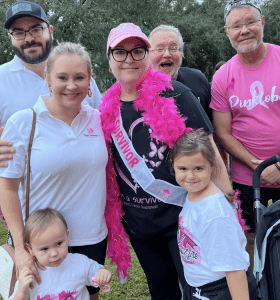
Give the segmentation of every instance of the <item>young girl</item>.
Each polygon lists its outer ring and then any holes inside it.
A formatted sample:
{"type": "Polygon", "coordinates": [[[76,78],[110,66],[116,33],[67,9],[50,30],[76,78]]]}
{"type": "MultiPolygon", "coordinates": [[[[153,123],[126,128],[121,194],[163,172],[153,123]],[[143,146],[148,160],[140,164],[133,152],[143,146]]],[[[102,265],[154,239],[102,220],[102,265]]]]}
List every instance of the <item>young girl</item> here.
{"type": "Polygon", "coordinates": [[[231,206],[225,196],[211,180],[213,172],[217,172],[217,166],[215,160],[215,152],[204,130],[192,130],[181,137],[176,144],[170,154],[170,161],[177,183],[188,191],[187,199],[179,216],[178,243],[184,269],[184,273],[187,283],[184,290],[184,300],[205,299],[225,300],[229,299],[240,300],[256,299],[256,288],[253,274],[247,271],[249,264],[249,256],[245,249],[246,243],[246,238],[231,206]]]}
{"type": "Polygon", "coordinates": [[[14,293],[10,298],[14,300],[43,299],[55,299],[59,300],[64,299],[90,299],[86,286],[107,285],[110,281],[112,276],[110,271],[106,269],[101,265],[82,254],[72,254],[68,253],[69,237],[69,232],[67,224],[63,216],[58,211],[49,208],[38,210],[33,212],[28,219],[25,225],[24,234],[24,242],[27,249],[37,262],[46,267],[45,271],[39,270],[42,281],[41,285],[37,284],[30,269],[25,268],[20,271],[18,281],[14,293]],[[28,289],[33,284],[35,289],[28,289]]]}

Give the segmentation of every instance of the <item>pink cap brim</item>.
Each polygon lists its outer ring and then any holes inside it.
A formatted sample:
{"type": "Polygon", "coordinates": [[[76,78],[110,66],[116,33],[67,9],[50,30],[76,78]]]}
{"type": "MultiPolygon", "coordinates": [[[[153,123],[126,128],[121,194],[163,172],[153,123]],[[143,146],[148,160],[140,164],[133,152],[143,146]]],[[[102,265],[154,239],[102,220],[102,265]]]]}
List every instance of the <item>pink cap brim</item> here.
{"type": "Polygon", "coordinates": [[[110,45],[108,42],[107,45],[107,57],[109,57],[108,51],[110,47],[114,47],[116,46],[122,41],[126,39],[131,37],[135,37],[140,39],[144,42],[147,47],[147,48],[151,48],[151,46],[147,38],[144,34],[138,34],[133,31],[128,30],[124,32],[121,32],[121,35],[117,36],[113,41],[110,41],[110,45]]]}

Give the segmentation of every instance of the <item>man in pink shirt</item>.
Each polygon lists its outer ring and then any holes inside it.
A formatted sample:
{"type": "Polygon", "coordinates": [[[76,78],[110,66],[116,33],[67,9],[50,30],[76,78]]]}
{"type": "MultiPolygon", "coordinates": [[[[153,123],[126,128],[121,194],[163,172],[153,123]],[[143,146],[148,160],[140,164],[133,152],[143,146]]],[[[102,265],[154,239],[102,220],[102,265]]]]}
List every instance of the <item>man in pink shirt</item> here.
{"type": "MultiPolygon", "coordinates": [[[[250,255],[251,265],[249,269],[253,268],[254,231],[255,231],[253,208],[252,174],[255,169],[263,160],[280,153],[280,72],[280,47],[263,42],[263,33],[265,22],[265,17],[261,15],[259,0],[230,0],[225,7],[225,30],[228,37],[237,54],[231,59],[215,74],[212,84],[212,100],[210,106],[213,110],[213,121],[215,130],[232,159],[231,170],[231,177],[234,188],[239,190],[242,203],[243,215],[251,229],[246,233],[247,239],[247,250],[250,255]]],[[[266,168],[261,175],[261,201],[265,206],[270,198],[274,201],[280,199],[280,163],[266,168]]]]}

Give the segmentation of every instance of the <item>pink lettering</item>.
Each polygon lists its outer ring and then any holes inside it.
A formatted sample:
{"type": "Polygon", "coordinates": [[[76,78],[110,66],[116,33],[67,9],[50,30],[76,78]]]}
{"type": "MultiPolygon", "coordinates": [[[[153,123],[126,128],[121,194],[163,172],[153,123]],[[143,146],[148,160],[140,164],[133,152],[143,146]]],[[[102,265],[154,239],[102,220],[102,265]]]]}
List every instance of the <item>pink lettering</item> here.
{"type": "Polygon", "coordinates": [[[122,137],[119,143],[119,145],[121,145],[125,142],[127,141],[124,139],[126,138],[122,137]]]}
{"type": "Polygon", "coordinates": [[[128,144],[128,142],[126,142],[121,148],[121,149],[125,148],[128,144]]]}
{"type": "Polygon", "coordinates": [[[116,122],[116,126],[120,125],[120,120],[117,120],[116,122]]]}
{"type": "Polygon", "coordinates": [[[118,139],[122,137],[123,135],[122,131],[119,131],[116,135],[115,137],[118,142],[118,139]]]}
{"type": "Polygon", "coordinates": [[[133,158],[129,163],[130,166],[131,164],[131,168],[135,167],[133,166],[139,163],[139,160],[137,158],[133,158]]]}
{"type": "Polygon", "coordinates": [[[128,144],[127,143],[127,147],[124,148],[123,153],[124,154],[128,153],[128,152],[132,150],[130,149],[128,144]]]}
{"type": "Polygon", "coordinates": [[[120,126],[117,126],[114,132],[115,135],[120,129],[120,126]]]}
{"type": "Polygon", "coordinates": [[[127,161],[131,160],[133,156],[133,154],[134,153],[130,152],[125,156],[127,157],[125,157],[127,161]]]}

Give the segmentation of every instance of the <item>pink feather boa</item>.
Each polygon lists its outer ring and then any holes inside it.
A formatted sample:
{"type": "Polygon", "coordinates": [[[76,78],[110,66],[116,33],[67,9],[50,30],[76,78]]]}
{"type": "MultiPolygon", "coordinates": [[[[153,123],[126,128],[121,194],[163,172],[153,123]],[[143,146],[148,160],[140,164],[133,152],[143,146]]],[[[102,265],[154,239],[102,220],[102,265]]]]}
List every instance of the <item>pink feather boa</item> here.
{"type": "Polygon", "coordinates": [[[242,217],[241,200],[238,198],[239,192],[240,191],[236,191],[235,194],[235,201],[239,202],[238,203],[239,209],[237,211],[238,220],[244,232],[245,231],[246,231],[250,229],[246,224],[244,219],[242,217]]]}
{"type": "MultiPolygon", "coordinates": [[[[108,249],[107,254],[111,259],[111,263],[117,262],[117,272],[119,279],[128,277],[127,269],[131,266],[131,257],[129,252],[130,248],[127,244],[128,236],[125,232],[121,222],[121,218],[124,214],[121,201],[119,188],[116,179],[116,175],[113,163],[112,153],[110,147],[111,135],[115,128],[115,121],[120,113],[121,104],[120,100],[121,92],[121,84],[117,81],[107,92],[103,98],[100,106],[102,127],[109,155],[109,159],[106,170],[107,198],[107,202],[105,210],[105,218],[108,229],[108,249]]],[[[152,130],[151,138],[156,138],[157,142],[160,141],[164,142],[171,148],[182,134],[188,130],[185,126],[185,119],[179,114],[174,98],[168,98],[160,97],[159,94],[168,88],[173,89],[170,83],[171,77],[160,72],[156,72],[151,67],[147,71],[144,81],[137,87],[139,96],[134,102],[135,108],[137,110],[143,111],[144,123],[149,125],[152,130]]]]}
{"type": "MultiPolygon", "coordinates": [[[[160,97],[160,93],[168,89],[174,89],[170,83],[171,77],[160,72],[155,71],[150,67],[147,71],[145,79],[137,88],[139,96],[134,102],[134,106],[136,110],[143,111],[144,123],[146,124],[152,129],[151,138],[156,138],[157,142],[161,141],[167,144],[172,149],[179,137],[187,131],[185,124],[186,117],[184,118],[179,114],[178,109],[173,98],[160,97]]],[[[107,91],[106,95],[102,98],[102,102],[100,106],[102,126],[106,142],[111,140],[111,135],[115,128],[115,119],[119,116],[121,104],[120,100],[121,92],[121,84],[118,82],[107,91]]]]}
{"type": "Polygon", "coordinates": [[[131,260],[130,251],[131,247],[129,247],[127,243],[128,237],[121,223],[121,218],[124,214],[124,211],[122,209],[122,200],[121,202],[119,187],[116,180],[116,174],[115,169],[113,163],[113,157],[109,141],[107,141],[106,144],[108,152],[108,162],[106,168],[106,176],[107,196],[107,200],[105,210],[105,220],[107,225],[108,231],[108,245],[107,254],[110,259],[111,257],[111,264],[115,262],[117,264],[117,268],[116,272],[121,283],[125,283],[126,279],[129,277],[127,271],[130,266],[131,268],[131,260]]]}
{"type": "MultiPolygon", "coordinates": [[[[112,153],[110,147],[111,135],[115,129],[115,122],[120,113],[121,104],[120,100],[121,94],[121,85],[118,81],[108,90],[103,98],[100,106],[102,127],[109,155],[109,159],[106,171],[107,197],[107,202],[105,212],[105,217],[108,229],[108,256],[112,259],[111,263],[116,262],[118,267],[116,271],[119,277],[128,278],[127,270],[131,265],[131,257],[129,252],[130,248],[127,244],[128,236],[125,232],[121,222],[121,218],[124,214],[122,207],[122,202],[118,185],[116,179],[116,175],[113,163],[112,153]]],[[[186,132],[192,131],[192,128],[186,128],[185,123],[186,118],[179,114],[178,109],[173,98],[160,97],[160,94],[167,89],[174,89],[170,83],[171,77],[160,72],[155,71],[150,67],[147,71],[145,79],[137,88],[139,96],[134,102],[135,109],[143,112],[144,122],[152,129],[151,138],[156,138],[157,142],[164,142],[172,149],[177,140],[186,132]]],[[[241,216],[241,211],[239,208],[238,213],[239,221],[243,229],[247,230],[244,221],[241,216]]]]}

